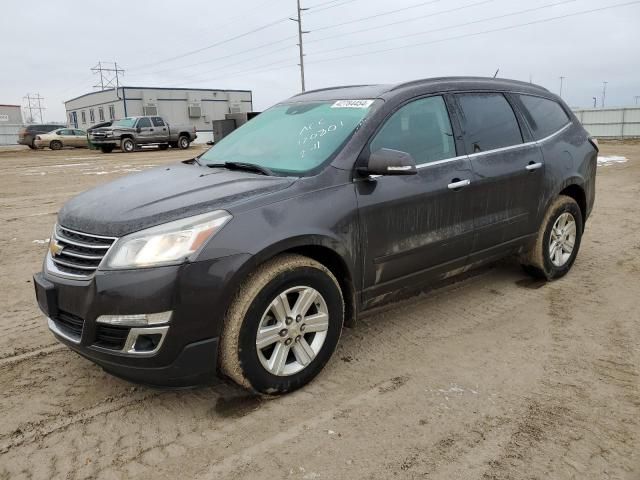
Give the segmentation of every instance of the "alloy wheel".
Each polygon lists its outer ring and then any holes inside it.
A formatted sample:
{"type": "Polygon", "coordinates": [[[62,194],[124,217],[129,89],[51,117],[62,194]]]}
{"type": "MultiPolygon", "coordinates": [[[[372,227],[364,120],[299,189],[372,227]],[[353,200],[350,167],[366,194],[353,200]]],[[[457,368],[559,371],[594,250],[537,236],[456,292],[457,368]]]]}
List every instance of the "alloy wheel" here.
{"type": "Polygon", "coordinates": [[[570,258],[574,248],[576,239],[576,221],[572,214],[568,212],[563,212],[556,220],[552,228],[549,243],[549,257],[554,266],[561,267],[565,265],[570,258]]]}
{"type": "Polygon", "coordinates": [[[273,299],[265,311],[261,319],[256,336],[256,348],[259,359],[263,367],[272,374],[278,376],[286,376],[296,374],[308,366],[318,354],[325,341],[329,326],[329,316],[327,304],[321,294],[316,290],[307,286],[297,286],[283,291],[273,299]]]}

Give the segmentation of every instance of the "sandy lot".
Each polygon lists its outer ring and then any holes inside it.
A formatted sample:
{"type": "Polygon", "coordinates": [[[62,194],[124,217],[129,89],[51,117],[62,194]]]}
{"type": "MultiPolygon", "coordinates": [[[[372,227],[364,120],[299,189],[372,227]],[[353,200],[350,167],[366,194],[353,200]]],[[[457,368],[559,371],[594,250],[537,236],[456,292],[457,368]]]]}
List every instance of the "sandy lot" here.
{"type": "Polygon", "coordinates": [[[312,385],[287,397],[265,400],[248,396],[240,389],[227,385],[180,391],[159,391],[120,381],[56,343],[36,305],[30,276],[39,269],[57,210],[73,194],[133,171],[186,158],[194,150],[103,155],[85,150],[43,151],[0,151],[0,293],[3,307],[0,316],[0,479],[35,478],[209,478],[374,479],[399,478],[462,479],[640,479],[640,209],[640,145],[604,144],[603,155],[624,155],[629,161],[599,168],[597,200],[575,267],[566,278],[546,285],[528,279],[513,261],[504,261],[456,283],[364,316],[356,329],[346,330],[334,359],[312,385]]]}

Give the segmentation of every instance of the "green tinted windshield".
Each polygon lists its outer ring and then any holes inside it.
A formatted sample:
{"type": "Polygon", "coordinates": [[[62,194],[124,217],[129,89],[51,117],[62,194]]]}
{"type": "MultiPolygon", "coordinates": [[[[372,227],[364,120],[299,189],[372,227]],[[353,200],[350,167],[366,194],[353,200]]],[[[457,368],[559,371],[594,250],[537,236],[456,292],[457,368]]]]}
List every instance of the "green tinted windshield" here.
{"type": "Polygon", "coordinates": [[[131,128],[135,125],[136,119],[137,118],[129,118],[127,117],[113,122],[112,126],[118,126],[122,127],[131,128]]]}
{"type": "Polygon", "coordinates": [[[276,172],[296,174],[312,170],[330,159],[361,123],[371,108],[373,100],[354,100],[305,103],[289,105],[278,105],[262,113],[233,132],[200,157],[201,164],[221,164],[227,162],[240,162],[258,165],[276,172]]]}

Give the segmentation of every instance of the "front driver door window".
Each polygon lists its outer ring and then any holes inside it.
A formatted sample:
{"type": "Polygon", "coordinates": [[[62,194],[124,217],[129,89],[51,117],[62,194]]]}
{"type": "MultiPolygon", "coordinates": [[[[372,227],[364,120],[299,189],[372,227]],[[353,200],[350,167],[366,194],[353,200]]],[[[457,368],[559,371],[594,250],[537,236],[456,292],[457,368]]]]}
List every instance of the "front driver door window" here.
{"type": "Polygon", "coordinates": [[[375,298],[408,285],[440,276],[450,270],[464,265],[472,246],[473,230],[473,214],[472,199],[467,188],[452,190],[447,186],[455,181],[471,179],[472,174],[467,157],[457,157],[453,131],[447,107],[442,96],[432,96],[411,101],[392,113],[369,143],[369,151],[375,151],[385,147],[410,153],[419,167],[416,176],[384,176],[356,183],[364,248],[364,268],[365,302],[373,302],[375,298]]]}

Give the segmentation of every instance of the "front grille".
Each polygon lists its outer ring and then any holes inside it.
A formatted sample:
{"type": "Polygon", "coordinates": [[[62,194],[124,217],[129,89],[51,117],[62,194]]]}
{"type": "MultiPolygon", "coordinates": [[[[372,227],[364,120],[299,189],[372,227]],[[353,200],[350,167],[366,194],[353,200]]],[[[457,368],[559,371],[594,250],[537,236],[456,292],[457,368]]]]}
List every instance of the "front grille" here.
{"type": "Polygon", "coordinates": [[[96,337],[94,344],[101,347],[116,350],[121,350],[125,347],[125,342],[129,333],[130,328],[126,327],[106,325],[97,324],[96,337]]]}
{"type": "Polygon", "coordinates": [[[75,276],[86,277],[90,277],[97,269],[100,263],[116,239],[112,237],[101,236],[83,233],[71,230],[61,226],[57,225],[55,229],[54,238],[51,248],[51,258],[57,269],[64,273],[75,276]]]}
{"type": "Polygon", "coordinates": [[[83,319],[77,316],[67,312],[59,311],[55,318],[52,319],[61,330],[68,335],[79,340],[82,334],[83,327],[84,323],[83,319]]]}

